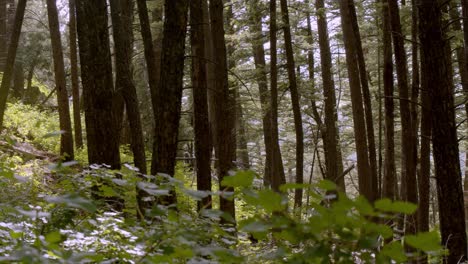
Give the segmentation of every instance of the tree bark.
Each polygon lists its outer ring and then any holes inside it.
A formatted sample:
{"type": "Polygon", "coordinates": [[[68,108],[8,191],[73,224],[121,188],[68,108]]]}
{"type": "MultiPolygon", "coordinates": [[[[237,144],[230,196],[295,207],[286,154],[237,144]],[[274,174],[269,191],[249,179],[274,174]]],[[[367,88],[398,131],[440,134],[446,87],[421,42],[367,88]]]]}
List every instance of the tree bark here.
{"type": "Polygon", "coordinates": [[[81,120],[80,101],[79,81],[78,64],[77,38],[76,19],[76,7],[75,0],[69,0],[69,28],[70,62],[71,80],[73,100],[73,112],[74,128],[74,132],[75,148],[83,148],[83,141],[81,120]]]}
{"type": "MultiPolygon", "coordinates": [[[[395,57],[398,86],[400,101],[400,112],[402,131],[402,189],[402,199],[410,202],[416,204],[418,203],[417,190],[416,167],[416,162],[413,155],[414,149],[414,144],[412,135],[413,131],[413,125],[411,113],[408,78],[407,59],[404,44],[404,34],[403,36],[400,20],[399,9],[397,0],[388,0],[393,42],[395,57]]],[[[416,215],[407,216],[405,227],[405,234],[414,234],[416,231],[416,215]]]]}
{"type": "Polygon", "coordinates": [[[359,192],[370,201],[373,202],[375,199],[372,180],[373,181],[372,173],[369,162],[366,131],[366,126],[361,89],[361,85],[359,77],[359,68],[357,62],[357,56],[355,35],[353,31],[349,5],[352,4],[351,0],[340,1],[340,8],[341,20],[343,31],[343,39],[345,46],[347,64],[352,106],[354,127],[354,131],[357,156],[358,173],[359,181],[359,192]]]}
{"type": "MultiPolygon", "coordinates": [[[[160,80],[156,95],[156,101],[154,104],[156,107],[155,123],[156,122],[151,169],[151,174],[163,173],[173,177],[176,163],[177,147],[183,85],[183,74],[185,54],[185,42],[187,22],[188,2],[184,0],[178,1],[167,1],[165,5],[165,12],[162,47],[161,67],[160,80]]],[[[170,196],[161,200],[162,204],[176,204],[175,190],[172,190],[170,196]]]]}
{"type": "Polygon", "coordinates": [[[395,152],[394,148],[395,144],[394,139],[395,130],[394,123],[394,91],[393,70],[392,49],[391,28],[388,10],[388,4],[386,0],[381,0],[382,4],[383,36],[383,44],[384,66],[383,73],[384,95],[385,121],[385,157],[384,170],[383,191],[382,196],[393,200],[397,198],[396,185],[397,187],[395,161],[395,152]]]}
{"type": "Polygon", "coordinates": [[[76,0],[78,40],[79,45],[83,90],[84,107],[87,137],[88,155],[88,160],[90,164],[104,164],[108,165],[113,169],[120,169],[120,162],[119,147],[117,126],[115,123],[113,102],[114,92],[108,27],[107,6],[106,1],[102,0],[91,1],[83,0],[76,0]]]}
{"type": "MultiPolygon", "coordinates": [[[[332,73],[332,63],[330,45],[328,34],[328,30],[327,19],[325,13],[320,13],[317,18],[321,63],[323,86],[323,95],[325,99],[325,130],[321,132],[326,134],[325,137],[327,142],[325,150],[325,162],[327,166],[327,178],[340,186],[341,191],[345,191],[345,186],[344,177],[341,177],[343,170],[343,166],[341,158],[341,149],[339,140],[339,131],[337,125],[337,118],[335,86],[332,73]]],[[[319,10],[324,8],[324,0],[316,0],[316,9],[319,10]]],[[[313,57],[313,54],[309,54],[309,57],[313,57]]],[[[310,25],[308,25],[309,30],[310,30],[310,25]]],[[[308,17],[308,24],[310,19],[308,17]]]]}
{"type": "Polygon", "coordinates": [[[5,63],[7,52],[7,42],[8,44],[7,37],[7,1],[5,0],[0,0],[0,70],[4,71],[5,63]]]}
{"type": "Polygon", "coordinates": [[[252,43],[253,53],[257,76],[256,80],[258,85],[262,112],[263,133],[265,148],[265,165],[264,184],[267,186],[271,184],[271,180],[273,176],[272,164],[273,156],[272,149],[273,151],[273,144],[271,134],[271,117],[270,92],[268,89],[268,83],[264,45],[264,37],[262,33],[262,16],[260,10],[258,9],[259,1],[257,0],[253,0],[248,4],[250,19],[250,32],[252,35],[252,43]]]}
{"type": "Polygon", "coordinates": [[[73,138],[70,114],[66,81],[64,61],[61,39],[57,8],[56,5],[55,0],[47,0],[47,9],[49,25],[53,56],[56,88],[59,116],[59,124],[62,131],[60,139],[60,155],[66,160],[74,160],[74,153],[73,138]]]}
{"type": "MultiPolygon", "coordinates": [[[[304,156],[304,135],[302,123],[302,118],[300,106],[300,97],[297,86],[297,81],[295,69],[295,63],[290,24],[289,15],[288,4],[287,0],[280,0],[281,12],[282,19],[286,53],[287,67],[289,83],[289,87],[293,111],[296,140],[296,183],[303,184],[304,156]]],[[[300,207],[302,205],[303,189],[296,189],[295,198],[294,198],[296,207],[300,207]]]]}
{"type": "Polygon", "coordinates": [[[8,48],[7,57],[3,76],[0,87],[0,133],[3,128],[4,113],[5,113],[7,99],[10,87],[11,80],[13,76],[14,67],[21,30],[24,18],[25,9],[27,0],[19,0],[18,5],[16,9],[16,14],[14,22],[14,25],[12,29],[12,33],[8,48]]]}
{"type": "Polygon", "coordinates": [[[442,239],[442,245],[446,246],[450,254],[444,258],[444,263],[457,263],[466,261],[467,250],[465,217],[458,144],[455,117],[453,91],[453,81],[450,72],[451,67],[446,54],[449,43],[445,37],[441,20],[441,12],[439,0],[417,0],[419,20],[420,40],[424,86],[422,90],[427,90],[430,98],[437,98],[431,102],[432,139],[438,195],[440,228],[442,239]]]}
{"type": "MultiPolygon", "coordinates": [[[[190,3],[190,17],[192,61],[192,76],[194,121],[195,141],[195,151],[197,179],[197,190],[202,191],[211,191],[211,140],[210,133],[206,133],[210,130],[208,112],[207,83],[207,72],[205,54],[205,32],[203,22],[203,11],[202,0],[192,0],[190,3]]],[[[198,202],[198,210],[212,208],[212,199],[210,194],[198,202]]]]}
{"type": "Polygon", "coordinates": [[[272,151],[272,162],[271,171],[272,169],[271,188],[276,191],[279,191],[280,185],[286,183],[284,168],[279,144],[278,121],[278,84],[277,51],[277,13],[276,9],[277,7],[276,0],[270,0],[269,8],[270,14],[270,76],[271,110],[271,129],[272,151]]]}
{"type": "Polygon", "coordinates": [[[145,59],[147,68],[148,82],[150,90],[152,105],[153,112],[153,116],[155,120],[155,130],[157,125],[156,115],[157,115],[156,111],[157,107],[156,103],[158,99],[157,98],[157,92],[159,85],[160,71],[157,64],[154,46],[153,43],[147,5],[146,4],[146,0],[137,0],[137,5],[139,17],[141,33],[143,41],[145,59]]]}
{"type": "MultiPolygon", "coordinates": [[[[216,68],[215,87],[215,100],[214,104],[216,129],[215,142],[216,146],[216,155],[218,160],[217,167],[217,173],[221,183],[224,177],[228,175],[230,171],[234,169],[233,159],[233,155],[236,143],[232,136],[232,130],[235,129],[235,120],[233,115],[234,99],[229,92],[228,81],[226,44],[225,39],[223,17],[223,0],[211,0],[209,4],[210,19],[216,68]]],[[[235,210],[234,201],[220,197],[220,209],[229,214],[235,219],[235,210]]],[[[220,184],[220,190],[225,191],[232,192],[233,190],[220,184]]]]}
{"type": "Polygon", "coordinates": [[[377,159],[375,139],[374,130],[374,120],[372,112],[372,106],[368,80],[368,74],[366,68],[365,59],[364,57],[359,27],[357,19],[356,9],[354,4],[354,0],[347,2],[349,3],[348,7],[356,42],[357,62],[358,62],[359,74],[364,105],[364,109],[366,125],[368,149],[369,154],[369,163],[371,171],[372,183],[371,183],[374,194],[373,195],[375,199],[380,196],[379,191],[378,185],[377,170],[377,159]]]}

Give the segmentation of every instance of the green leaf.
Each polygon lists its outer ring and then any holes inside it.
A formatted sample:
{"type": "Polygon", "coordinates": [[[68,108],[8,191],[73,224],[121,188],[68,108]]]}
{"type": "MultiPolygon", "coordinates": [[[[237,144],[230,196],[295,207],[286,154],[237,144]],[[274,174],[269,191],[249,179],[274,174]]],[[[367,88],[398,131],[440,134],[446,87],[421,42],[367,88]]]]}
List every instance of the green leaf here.
{"type": "Polygon", "coordinates": [[[407,257],[405,253],[404,247],[402,246],[401,242],[397,241],[394,241],[390,243],[385,245],[382,249],[380,253],[380,255],[384,256],[397,262],[398,263],[403,263],[407,261],[407,257]]]}
{"type": "Polygon", "coordinates": [[[97,209],[95,204],[91,201],[80,196],[76,194],[68,194],[63,196],[47,197],[45,199],[48,203],[62,204],[66,205],[68,207],[80,209],[89,212],[95,212],[97,209]]]}
{"type": "Polygon", "coordinates": [[[10,232],[10,237],[13,239],[21,239],[19,238],[23,237],[23,232],[16,232],[12,230],[10,232]]]}
{"type": "Polygon", "coordinates": [[[251,187],[254,179],[255,175],[253,171],[240,171],[235,174],[235,175],[231,176],[227,176],[223,178],[222,182],[222,186],[229,187],[242,187],[246,188],[251,187]]]}
{"type": "Polygon", "coordinates": [[[407,202],[397,201],[393,203],[394,208],[394,212],[406,214],[414,214],[417,209],[417,205],[407,202]]]}
{"type": "Polygon", "coordinates": [[[400,201],[393,202],[389,199],[385,198],[387,199],[382,199],[375,202],[375,208],[381,211],[388,212],[399,213],[408,214],[412,214],[416,211],[417,207],[417,206],[411,203],[400,201]]]}
{"type": "Polygon", "coordinates": [[[335,183],[331,181],[327,180],[322,180],[318,185],[317,183],[317,187],[326,191],[332,191],[337,189],[337,187],[335,183]]]}
{"type": "Polygon", "coordinates": [[[269,189],[265,190],[263,190],[258,193],[258,202],[260,206],[268,212],[271,212],[269,213],[285,210],[286,206],[283,202],[282,196],[280,194],[269,189]]]}
{"type": "Polygon", "coordinates": [[[62,236],[59,231],[56,231],[49,233],[45,236],[45,240],[49,243],[52,244],[56,244],[62,241],[62,236]]]}
{"type": "Polygon", "coordinates": [[[421,251],[427,252],[431,252],[438,251],[442,250],[442,246],[440,245],[440,241],[439,236],[437,232],[427,232],[423,233],[419,233],[415,235],[409,235],[405,237],[405,243],[416,249],[423,250],[421,251]]]}

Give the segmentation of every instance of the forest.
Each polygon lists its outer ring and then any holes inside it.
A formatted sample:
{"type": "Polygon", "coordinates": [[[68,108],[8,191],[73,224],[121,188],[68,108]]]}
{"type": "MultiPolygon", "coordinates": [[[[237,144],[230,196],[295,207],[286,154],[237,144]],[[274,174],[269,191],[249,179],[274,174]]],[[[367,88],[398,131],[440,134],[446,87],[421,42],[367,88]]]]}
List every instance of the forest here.
{"type": "Polygon", "coordinates": [[[468,199],[468,0],[33,0],[0,0],[0,263],[422,263],[468,263],[467,227],[468,199]]]}

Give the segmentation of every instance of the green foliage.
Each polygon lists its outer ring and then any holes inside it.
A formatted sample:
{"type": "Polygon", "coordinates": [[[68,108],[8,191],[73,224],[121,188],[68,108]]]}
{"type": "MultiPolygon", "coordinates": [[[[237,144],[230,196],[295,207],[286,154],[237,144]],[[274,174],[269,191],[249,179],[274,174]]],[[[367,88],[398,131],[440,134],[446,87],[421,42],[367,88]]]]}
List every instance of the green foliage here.
{"type": "Polygon", "coordinates": [[[8,103],[5,114],[4,123],[5,128],[4,131],[5,135],[8,135],[9,141],[26,142],[33,144],[37,148],[48,151],[58,153],[61,144],[55,135],[60,131],[58,113],[54,111],[42,110],[37,107],[20,103],[8,103]]]}
{"type": "MultiPolygon", "coordinates": [[[[396,214],[414,212],[415,207],[410,204],[380,199],[374,207],[361,197],[351,199],[334,190],[334,184],[325,181],[315,185],[287,184],[281,187],[283,191],[299,188],[313,189],[311,202],[305,209],[305,214],[300,217],[289,214],[287,196],[268,189],[252,188],[255,177],[254,172],[242,171],[223,180],[224,185],[234,187],[239,213],[237,231],[232,226],[219,223],[225,214],[217,209],[203,210],[198,214],[194,210],[196,201],[208,195],[218,195],[218,192],[194,192],[192,173],[186,165],[180,163],[177,167],[176,180],[160,182],[142,181],[130,165],[119,171],[113,171],[101,166],[94,165],[78,174],[69,169],[69,164],[50,166],[56,177],[52,193],[36,192],[36,198],[23,203],[7,202],[0,204],[2,219],[0,226],[0,261],[28,263],[71,262],[95,262],[184,263],[189,262],[242,263],[353,263],[361,261],[365,263],[402,263],[414,257],[406,255],[402,241],[382,242],[393,237],[393,230],[383,222],[391,220],[396,214]],[[168,195],[170,189],[176,188],[178,195],[178,212],[166,206],[157,205],[147,212],[148,220],[138,221],[136,216],[135,185],[152,196],[168,195]],[[101,197],[123,201],[125,208],[123,212],[114,212],[112,206],[93,198],[101,197]],[[247,233],[259,240],[258,244],[252,245],[247,238],[247,233]]],[[[405,244],[437,257],[443,253],[437,233],[433,232],[404,237],[405,244]]],[[[4,193],[8,191],[14,193],[27,188],[36,176],[29,178],[14,177],[14,169],[3,163],[3,174],[0,178],[0,186],[4,193]]],[[[148,181],[155,178],[148,176],[148,181]]]]}

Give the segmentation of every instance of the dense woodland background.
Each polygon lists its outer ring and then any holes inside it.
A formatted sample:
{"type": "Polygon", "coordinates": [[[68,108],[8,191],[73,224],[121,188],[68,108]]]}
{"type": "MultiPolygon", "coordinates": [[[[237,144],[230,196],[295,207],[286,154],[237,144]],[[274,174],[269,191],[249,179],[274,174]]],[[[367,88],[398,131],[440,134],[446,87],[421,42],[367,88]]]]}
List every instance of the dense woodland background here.
{"type": "Polygon", "coordinates": [[[3,74],[0,89],[0,261],[30,263],[120,262],[127,263],[464,263],[467,259],[464,186],[468,193],[467,123],[468,111],[468,0],[336,0],[208,0],[0,0],[0,70],[3,74]]]}

